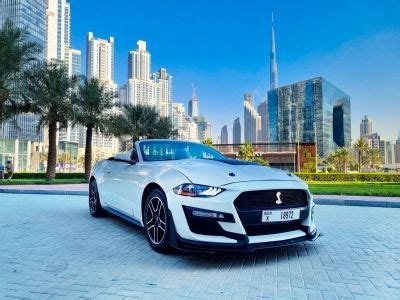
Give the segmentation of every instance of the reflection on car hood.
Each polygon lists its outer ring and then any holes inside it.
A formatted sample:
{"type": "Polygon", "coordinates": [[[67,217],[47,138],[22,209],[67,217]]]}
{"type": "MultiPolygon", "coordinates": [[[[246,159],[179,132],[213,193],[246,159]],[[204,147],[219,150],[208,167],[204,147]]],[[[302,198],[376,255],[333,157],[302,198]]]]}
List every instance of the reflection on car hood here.
{"type": "Polygon", "coordinates": [[[190,159],[185,159],[181,160],[176,160],[153,162],[150,163],[174,168],[186,176],[192,183],[216,186],[220,186],[235,182],[251,181],[272,180],[301,181],[298,177],[281,170],[271,168],[248,162],[229,159],[225,160],[190,159]]]}

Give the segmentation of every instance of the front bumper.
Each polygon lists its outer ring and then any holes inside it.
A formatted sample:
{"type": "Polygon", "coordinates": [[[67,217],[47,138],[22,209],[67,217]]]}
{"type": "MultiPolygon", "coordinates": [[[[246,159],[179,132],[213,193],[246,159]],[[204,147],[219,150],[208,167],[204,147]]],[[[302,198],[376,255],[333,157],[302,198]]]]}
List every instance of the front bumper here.
{"type": "Polygon", "coordinates": [[[312,215],[312,209],[314,205],[311,194],[307,190],[307,187],[302,182],[292,181],[261,181],[256,182],[250,182],[236,183],[225,186],[226,190],[215,197],[205,198],[195,198],[180,196],[175,194],[171,191],[167,193],[168,205],[170,213],[171,227],[170,244],[176,248],[187,250],[227,250],[246,251],[285,246],[307,241],[312,241],[318,238],[319,233],[314,223],[312,215]],[[244,191],[253,191],[266,189],[267,190],[276,189],[302,189],[307,191],[308,198],[308,207],[302,207],[302,217],[300,223],[297,227],[291,229],[288,225],[288,231],[269,234],[248,235],[233,201],[244,191]],[[224,221],[219,220],[210,223],[209,219],[197,225],[203,225],[203,230],[198,230],[199,226],[193,229],[193,223],[188,221],[188,213],[184,211],[187,207],[220,212],[231,218],[224,221]],[[207,230],[211,223],[213,228],[213,232],[207,233],[207,230]]]}

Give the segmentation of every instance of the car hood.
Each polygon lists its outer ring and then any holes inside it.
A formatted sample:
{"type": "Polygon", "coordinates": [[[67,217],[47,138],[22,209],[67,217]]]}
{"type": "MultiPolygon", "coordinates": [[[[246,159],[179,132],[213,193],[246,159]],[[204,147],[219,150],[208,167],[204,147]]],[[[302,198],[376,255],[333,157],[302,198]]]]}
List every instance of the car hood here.
{"type": "Polygon", "coordinates": [[[234,160],[226,160],[220,161],[201,159],[184,159],[182,160],[178,160],[158,162],[154,162],[154,163],[173,168],[185,175],[192,183],[216,186],[221,186],[235,182],[252,181],[264,181],[268,180],[285,181],[301,181],[299,178],[288,172],[255,164],[234,160]]]}

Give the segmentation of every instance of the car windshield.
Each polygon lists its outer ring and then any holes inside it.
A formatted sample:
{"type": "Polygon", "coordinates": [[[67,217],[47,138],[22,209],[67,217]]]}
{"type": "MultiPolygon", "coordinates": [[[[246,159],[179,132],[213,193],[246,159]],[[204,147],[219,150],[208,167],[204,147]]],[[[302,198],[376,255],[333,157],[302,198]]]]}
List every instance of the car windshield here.
{"type": "Polygon", "coordinates": [[[226,157],[219,152],[212,148],[199,143],[184,142],[178,141],[144,141],[139,143],[142,156],[144,161],[163,161],[167,160],[196,159],[204,159],[217,160],[226,159],[226,157]]]}

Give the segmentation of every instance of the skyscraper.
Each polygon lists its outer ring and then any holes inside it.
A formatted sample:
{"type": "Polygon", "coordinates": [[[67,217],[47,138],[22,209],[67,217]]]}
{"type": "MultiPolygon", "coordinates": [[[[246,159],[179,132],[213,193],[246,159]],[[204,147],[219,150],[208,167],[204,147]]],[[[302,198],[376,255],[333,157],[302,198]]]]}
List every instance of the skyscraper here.
{"type": "Polygon", "coordinates": [[[258,142],[268,142],[268,105],[266,100],[263,100],[257,107],[257,111],[261,118],[261,126],[260,135],[258,139],[258,142]]]}
{"type": "Polygon", "coordinates": [[[37,43],[42,47],[42,52],[37,54],[37,59],[43,59],[46,57],[47,49],[47,15],[46,15],[48,0],[25,1],[17,0],[10,0],[4,1],[0,1],[0,26],[2,26],[6,19],[10,19],[14,24],[16,26],[20,28],[26,28],[28,32],[28,39],[37,43]]]}
{"type": "Polygon", "coordinates": [[[188,115],[192,117],[196,117],[199,116],[198,99],[194,86],[192,86],[192,98],[189,100],[188,105],[188,115]]]}
{"type": "MultiPolygon", "coordinates": [[[[97,78],[105,88],[111,91],[117,91],[117,86],[114,81],[114,38],[110,37],[106,40],[98,38],[95,38],[93,33],[89,32],[87,36],[87,49],[86,72],[86,76],[88,79],[97,78]]],[[[100,153],[104,156],[117,152],[119,145],[118,139],[113,137],[108,137],[100,133],[93,133],[92,143],[94,150],[100,153]]],[[[87,134],[83,133],[80,137],[80,144],[82,145],[85,140],[87,134]]],[[[115,108],[113,108],[114,112],[115,108]]]]}
{"type": "Polygon", "coordinates": [[[165,68],[160,68],[157,72],[154,79],[158,86],[157,108],[161,116],[170,116],[171,114],[171,110],[172,88],[172,76],[170,76],[167,72],[165,68]]]}
{"type": "Polygon", "coordinates": [[[147,51],[146,42],[141,40],[137,41],[137,49],[129,52],[128,57],[128,72],[127,95],[127,102],[133,105],[146,105],[155,107],[161,116],[171,116],[172,82],[172,76],[170,76],[164,68],[159,69],[156,73],[152,74],[150,69],[151,65],[151,54],[147,51]]]}
{"type": "Polygon", "coordinates": [[[253,143],[258,141],[261,134],[261,118],[259,114],[253,105],[253,95],[250,93],[246,93],[244,96],[244,141],[253,143]]]}
{"type": "Polygon", "coordinates": [[[398,139],[397,139],[395,144],[394,146],[394,150],[395,162],[396,164],[400,164],[400,128],[398,134],[398,139]]]}
{"type": "Polygon", "coordinates": [[[272,15],[272,19],[271,38],[271,42],[270,61],[270,90],[274,89],[278,87],[278,71],[276,59],[276,54],[275,37],[274,22],[273,13],[272,15]]]}
{"type": "Polygon", "coordinates": [[[81,75],[82,73],[81,67],[82,60],[81,55],[81,51],[79,50],[74,49],[70,48],[69,51],[69,74],[72,75],[81,75]]]}
{"type": "Polygon", "coordinates": [[[151,66],[151,54],[147,51],[146,46],[146,42],[142,40],[137,40],[137,46],[136,50],[130,51],[128,55],[128,79],[133,79],[150,80],[151,72],[150,74],[151,66]]]}
{"type": "Polygon", "coordinates": [[[220,140],[220,144],[228,144],[228,130],[226,125],[224,125],[221,130],[220,140]]]}
{"type": "Polygon", "coordinates": [[[87,54],[86,75],[88,79],[95,77],[99,79],[104,85],[109,87],[114,88],[115,85],[114,80],[114,38],[110,36],[107,40],[95,38],[92,32],[89,32],[87,36],[87,54]]]}
{"type": "MultiPolygon", "coordinates": [[[[31,147],[33,142],[43,142],[43,130],[37,131],[37,127],[40,117],[29,113],[27,114],[19,114],[13,119],[0,124],[0,163],[4,164],[5,159],[12,158],[14,165],[16,171],[29,170],[31,165],[31,147]]],[[[26,28],[28,35],[28,40],[36,42],[43,50],[35,55],[37,59],[42,60],[46,58],[47,54],[47,17],[46,13],[47,7],[47,0],[26,1],[16,0],[0,0],[0,28],[7,19],[11,20],[16,27],[22,28],[26,28]]]]}
{"type": "Polygon", "coordinates": [[[351,112],[350,97],[335,86],[321,77],[315,78],[292,84],[269,91],[268,96],[269,133],[271,142],[316,142],[319,156],[324,157],[333,151],[338,147],[348,147],[351,143],[351,112]]]}
{"type": "Polygon", "coordinates": [[[365,137],[363,136],[368,135],[372,134],[372,120],[370,119],[365,115],[360,124],[360,137],[365,137]]]}
{"type": "Polygon", "coordinates": [[[233,124],[233,128],[232,143],[235,144],[241,144],[241,127],[240,118],[238,117],[234,120],[233,124]]]}
{"type": "Polygon", "coordinates": [[[47,19],[47,60],[66,64],[69,62],[70,36],[70,3],[66,0],[48,0],[47,19]]]}
{"type": "Polygon", "coordinates": [[[177,130],[178,134],[177,138],[183,140],[189,140],[198,141],[198,132],[197,125],[194,121],[190,116],[185,115],[185,106],[181,103],[172,103],[172,118],[173,128],[177,130]]]}

